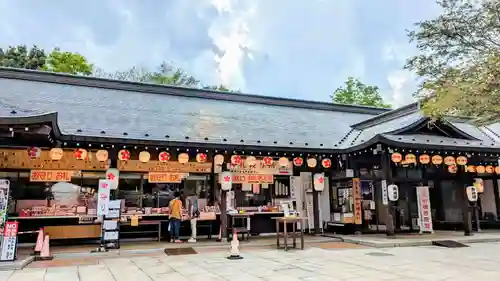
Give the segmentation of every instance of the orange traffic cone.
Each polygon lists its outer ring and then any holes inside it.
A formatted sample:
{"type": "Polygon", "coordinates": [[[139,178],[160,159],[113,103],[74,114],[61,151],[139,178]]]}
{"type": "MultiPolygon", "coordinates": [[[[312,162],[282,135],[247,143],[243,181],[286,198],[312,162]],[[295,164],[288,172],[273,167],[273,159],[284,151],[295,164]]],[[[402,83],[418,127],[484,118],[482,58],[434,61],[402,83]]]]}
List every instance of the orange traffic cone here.
{"type": "Polygon", "coordinates": [[[241,256],[240,255],[239,247],[238,234],[236,230],[237,229],[233,229],[233,238],[231,242],[231,249],[229,254],[230,254],[227,258],[227,259],[234,260],[239,260],[244,258],[241,256]]]}
{"type": "Polygon", "coordinates": [[[39,257],[36,257],[35,260],[52,260],[53,258],[50,254],[50,240],[49,235],[46,235],[44,240],[42,249],[39,257]]]}
{"type": "Polygon", "coordinates": [[[44,235],[43,228],[40,228],[39,232],[38,230],[38,234],[34,250],[33,255],[37,256],[40,255],[41,252],[43,247],[44,239],[44,235]]]}

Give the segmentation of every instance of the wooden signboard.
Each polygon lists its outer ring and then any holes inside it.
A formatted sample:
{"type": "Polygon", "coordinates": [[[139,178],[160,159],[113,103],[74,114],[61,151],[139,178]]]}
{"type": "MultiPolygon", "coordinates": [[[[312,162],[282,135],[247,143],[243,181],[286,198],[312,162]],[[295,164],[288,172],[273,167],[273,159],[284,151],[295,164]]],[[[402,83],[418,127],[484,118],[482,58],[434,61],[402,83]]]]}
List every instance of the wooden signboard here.
{"type": "Polygon", "coordinates": [[[354,203],[354,223],[357,224],[362,224],[362,207],[361,194],[361,190],[360,179],[358,178],[353,178],[352,181],[352,191],[354,203]]]}
{"type": "Polygon", "coordinates": [[[256,160],[251,166],[243,159],[241,165],[233,165],[230,163],[227,164],[227,167],[230,172],[241,174],[257,174],[280,175],[293,175],[293,166],[292,162],[289,162],[288,165],[283,167],[278,164],[278,161],[273,161],[272,165],[265,165],[262,160],[256,160]]]}
{"type": "Polygon", "coordinates": [[[74,171],[56,170],[31,170],[30,173],[30,182],[70,182],[74,171]]]}
{"type": "Polygon", "coordinates": [[[154,172],[149,172],[148,175],[148,182],[151,183],[181,183],[183,179],[187,177],[188,175],[189,174],[181,173],[174,173],[154,172]]]}
{"type": "MultiPolygon", "coordinates": [[[[262,184],[264,183],[269,184],[273,184],[274,182],[274,176],[272,175],[265,175],[259,174],[261,175],[245,174],[232,174],[232,183],[235,184],[262,184]]],[[[221,183],[222,182],[221,175],[219,175],[219,183],[221,183]]]]}
{"type": "Polygon", "coordinates": [[[101,162],[96,159],[93,152],[88,151],[88,160],[77,160],[74,156],[74,150],[65,150],[63,153],[63,157],[59,160],[52,160],[49,154],[49,150],[41,150],[40,157],[32,159],[28,154],[28,149],[0,149],[0,168],[9,169],[50,170],[76,170],[99,171],[105,171],[108,165],[108,161],[101,162]]]}
{"type": "Polygon", "coordinates": [[[137,172],[154,172],[177,173],[211,173],[212,167],[212,163],[208,162],[202,163],[194,162],[190,162],[183,164],[176,161],[163,162],[157,161],[151,161],[143,163],[138,160],[129,160],[127,161],[118,161],[118,170],[122,171],[137,172]]]}

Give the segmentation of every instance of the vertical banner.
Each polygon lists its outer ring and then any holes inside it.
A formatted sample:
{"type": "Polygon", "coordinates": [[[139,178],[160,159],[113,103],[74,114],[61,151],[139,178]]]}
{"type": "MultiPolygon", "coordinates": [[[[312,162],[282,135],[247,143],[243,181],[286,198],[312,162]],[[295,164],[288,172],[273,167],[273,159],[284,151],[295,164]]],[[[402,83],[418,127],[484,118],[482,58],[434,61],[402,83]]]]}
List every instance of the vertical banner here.
{"type": "Polygon", "coordinates": [[[98,216],[102,216],[107,215],[109,210],[110,192],[111,186],[110,181],[106,180],[99,180],[98,191],[97,217],[98,216]]]}
{"type": "Polygon", "coordinates": [[[5,223],[2,243],[1,247],[0,260],[3,261],[13,261],[15,258],[17,244],[18,222],[9,221],[5,223]]]}
{"type": "Polygon", "coordinates": [[[361,194],[361,190],[360,179],[358,178],[353,178],[352,181],[353,198],[354,202],[354,208],[355,224],[362,224],[362,207],[361,194]]]}
{"type": "Polygon", "coordinates": [[[387,182],[386,180],[382,180],[381,182],[382,196],[382,204],[384,205],[388,205],[388,191],[387,182]]]}
{"type": "Polygon", "coordinates": [[[416,188],[417,194],[417,198],[419,214],[419,222],[420,232],[428,232],[433,233],[433,228],[431,211],[429,191],[429,186],[420,186],[416,188]]]}
{"type": "Polygon", "coordinates": [[[4,224],[6,220],[6,216],[8,207],[10,185],[10,181],[5,179],[0,179],[0,226],[1,228],[4,224]]]}

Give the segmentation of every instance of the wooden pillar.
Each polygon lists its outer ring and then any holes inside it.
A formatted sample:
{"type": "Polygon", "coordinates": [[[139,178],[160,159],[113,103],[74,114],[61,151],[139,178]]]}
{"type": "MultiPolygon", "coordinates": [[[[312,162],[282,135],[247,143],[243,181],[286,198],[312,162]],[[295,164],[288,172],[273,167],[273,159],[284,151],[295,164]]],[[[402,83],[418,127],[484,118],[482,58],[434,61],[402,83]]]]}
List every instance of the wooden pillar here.
{"type": "Polygon", "coordinates": [[[500,195],[498,181],[498,175],[495,175],[493,178],[493,189],[494,193],[496,210],[496,213],[497,221],[500,216],[500,195]]]}
{"type": "MultiPolygon", "coordinates": [[[[390,159],[390,155],[384,150],[382,150],[381,154],[381,158],[382,177],[385,182],[387,186],[392,184],[392,171],[390,159]]],[[[395,236],[394,222],[392,202],[388,200],[388,205],[383,205],[384,211],[386,214],[386,218],[385,222],[386,228],[386,236],[395,236]]],[[[384,196],[384,194],[381,195],[384,196]]]]}
{"type": "Polygon", "coordinates": [[[472,228],[472,224],[471,209],[470,202],[468,201],[466,189],[467,187],[468,186],[472,184],[471,180],[464,168],[461,168],[457,171],[458,175],[458,188],[461,188],[463,193],[463,219],[464,235],[467,236],[471,236],[472,228]]]}

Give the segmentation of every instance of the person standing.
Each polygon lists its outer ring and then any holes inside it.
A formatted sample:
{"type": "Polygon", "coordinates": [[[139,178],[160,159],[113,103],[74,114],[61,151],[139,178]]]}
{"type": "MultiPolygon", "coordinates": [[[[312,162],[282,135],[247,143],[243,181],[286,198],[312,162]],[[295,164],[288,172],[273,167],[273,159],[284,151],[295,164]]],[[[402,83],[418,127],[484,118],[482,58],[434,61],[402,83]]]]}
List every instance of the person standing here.
{"type": "Polygon", "coordinates": [[[189,208],[188,211],[190,220],[191,228],[191,236],[188,242],[194,243],[196,242],[197,232],[197,221],[199,218],[200,214],[198,204],[198,197],[196,195],[188,197],[188,201],[189,208]]]}
{"type": "Polygon", "coordinates": [[[176,191],[174,195],[175,198],[170,201],[169,204],[169,224],[170,228],[171,242],[179,243],[183,242],[179,239],[180,223],[181,225],[182,215],[182,211],[183,205],[181,200],[180,199],[180,192],[176,191]]]}

